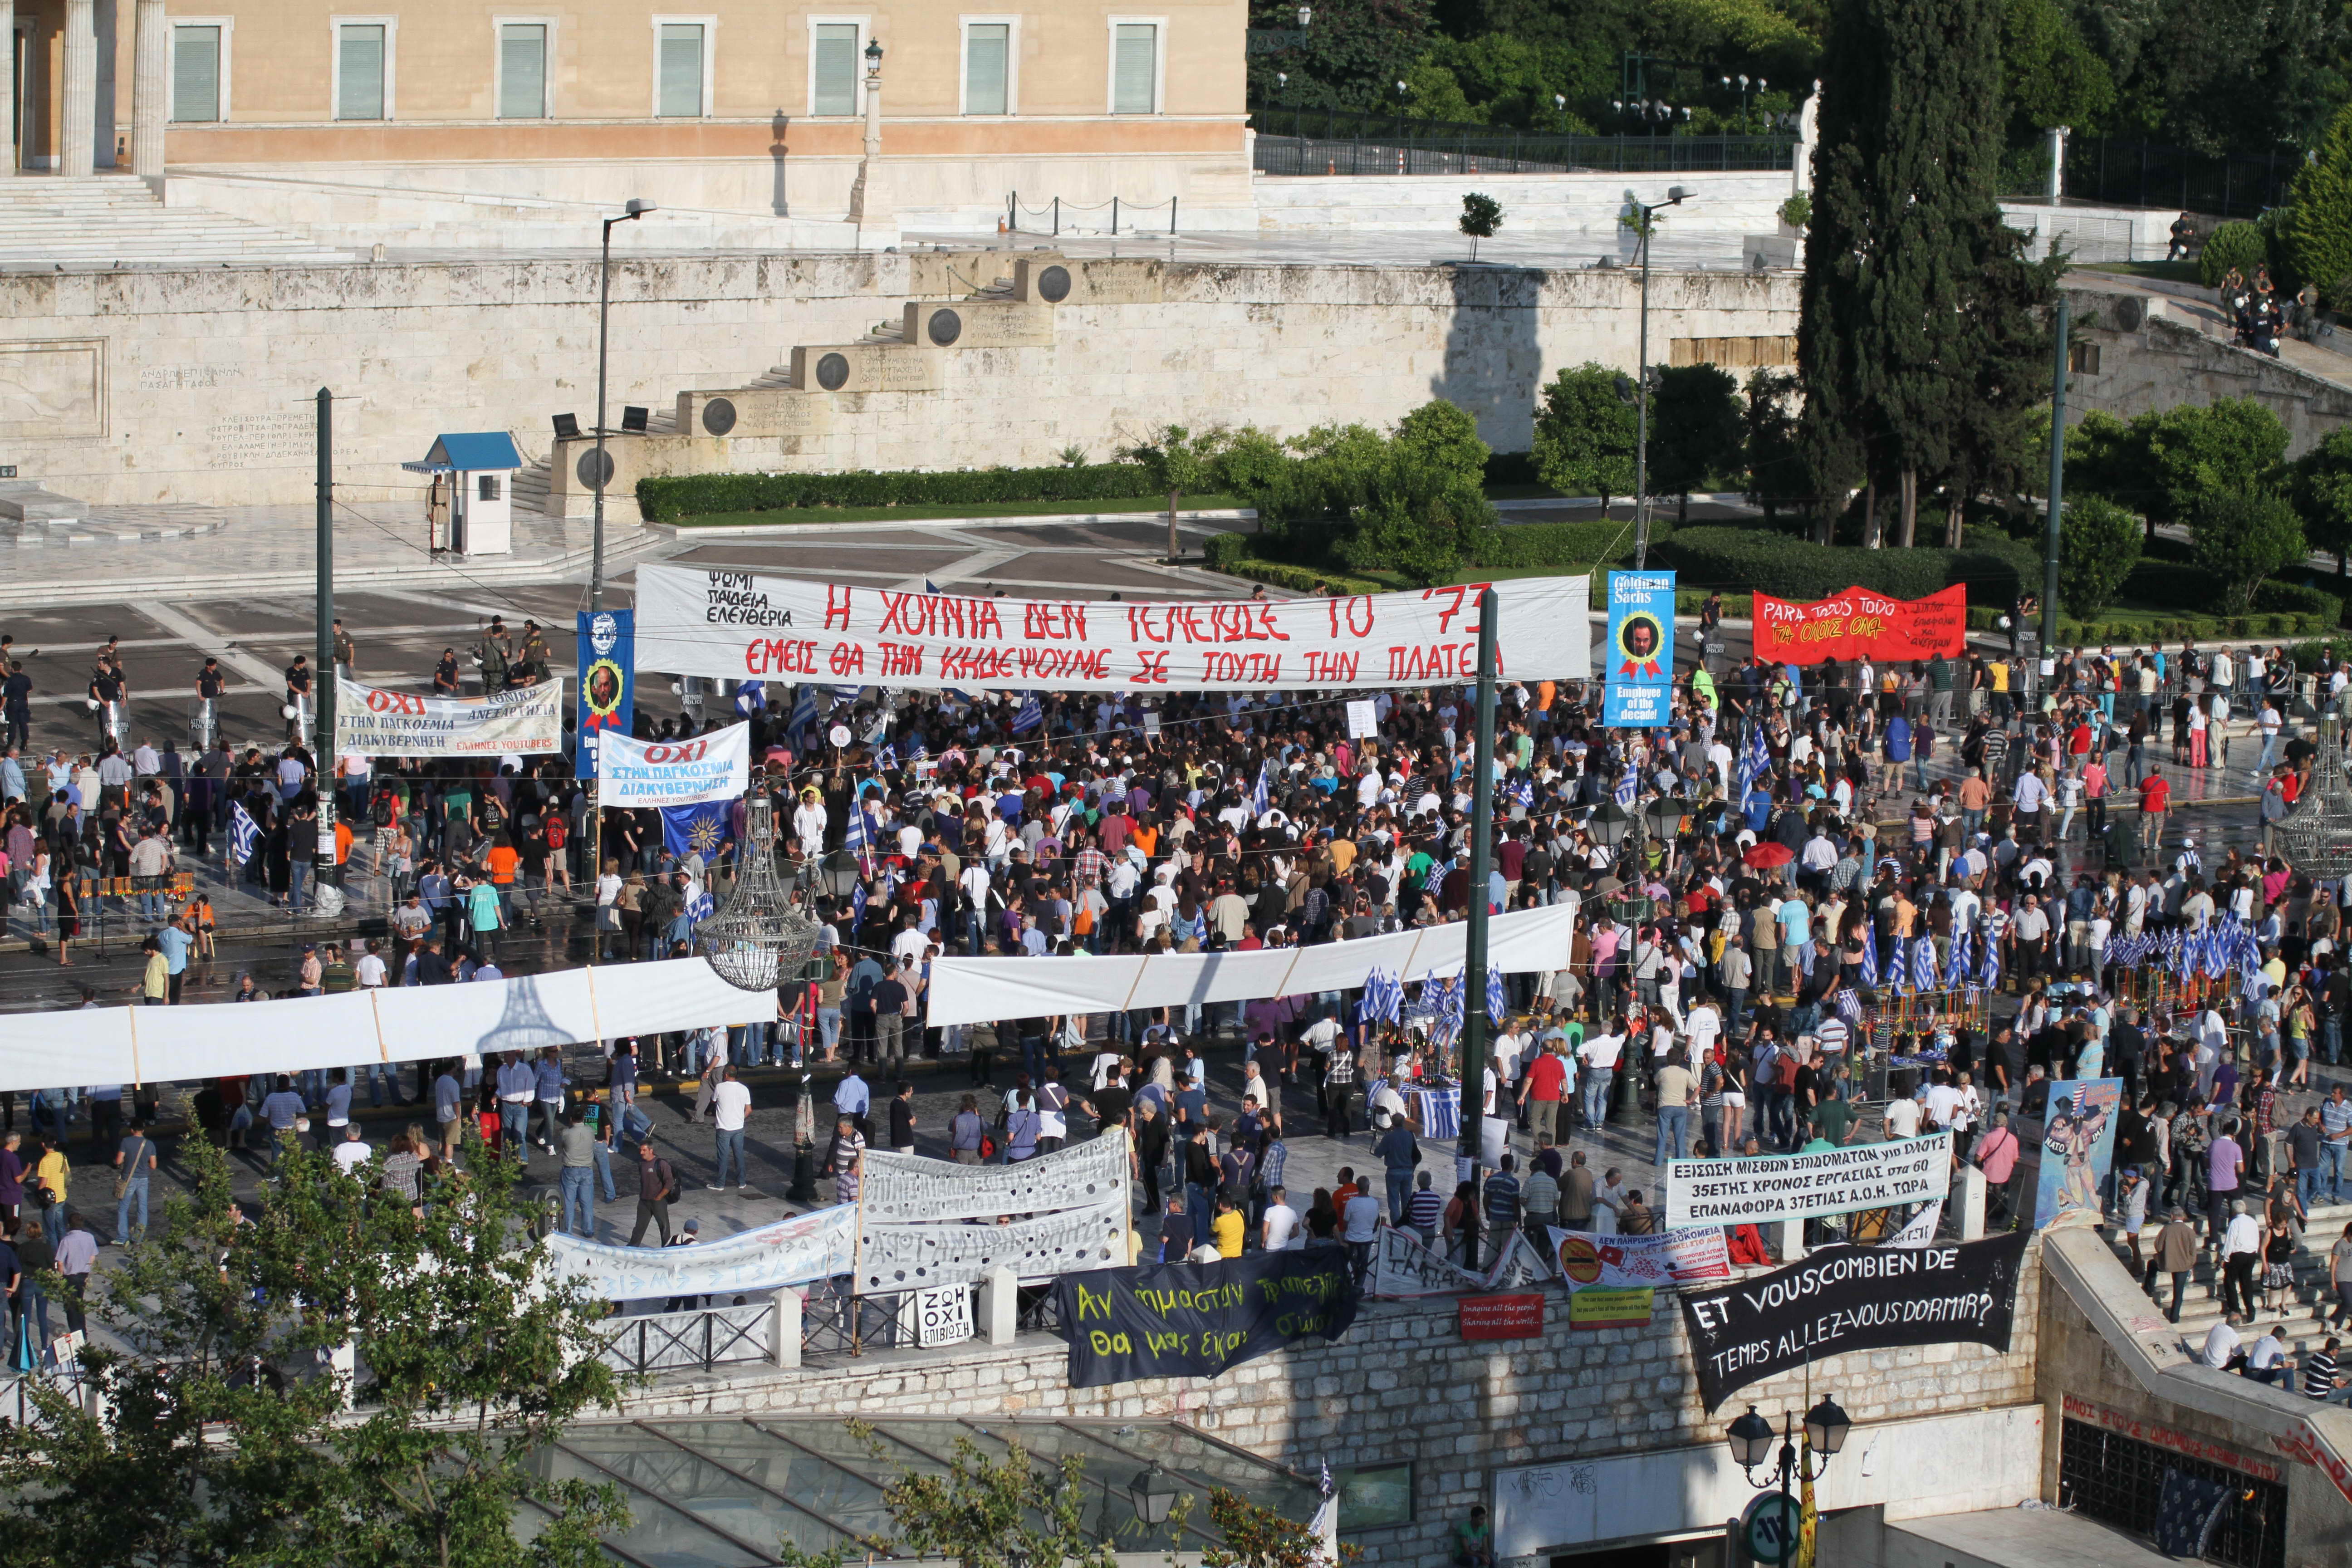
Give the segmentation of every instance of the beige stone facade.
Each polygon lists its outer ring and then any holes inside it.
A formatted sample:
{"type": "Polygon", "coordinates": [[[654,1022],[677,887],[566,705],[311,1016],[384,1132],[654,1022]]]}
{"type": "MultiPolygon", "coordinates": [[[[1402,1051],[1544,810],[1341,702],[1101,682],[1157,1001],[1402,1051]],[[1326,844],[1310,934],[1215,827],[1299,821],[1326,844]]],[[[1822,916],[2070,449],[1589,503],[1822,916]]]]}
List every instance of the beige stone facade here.
{"type": "Polygon", "coordinates": [[[869,92],[880,107],[882,157],[919,205],[1004,205],[1026,177],[1029,199],[1087,200],[1124,178],[1126,201],[1243,199],[1247,189],[1241,0],[1139,5],[1129,0],[1065,0],[1047,11],[928,0],[777,5],[726,0],[662,5],[490,0],[363,0],[331,7],[265,0],[15,0],[15,32],[25,88],[21,166],[75,172],[82,104],[89,103],[91,167],[128,167],[142,123],[169,167],[425,189],[568,195],[566,171],[648,165],[675,172],[655,198],[677,206],[763,196],[806,165],[808,195],[836,219],[862,146],[869,92]],[[137,32],[152,28],[146,74],[138,71],[137,32]],[[841,180],[817,173],[826,163],[853,171],[841,180]],[[707,180],[676,172],[719,169],[707,180]]]}

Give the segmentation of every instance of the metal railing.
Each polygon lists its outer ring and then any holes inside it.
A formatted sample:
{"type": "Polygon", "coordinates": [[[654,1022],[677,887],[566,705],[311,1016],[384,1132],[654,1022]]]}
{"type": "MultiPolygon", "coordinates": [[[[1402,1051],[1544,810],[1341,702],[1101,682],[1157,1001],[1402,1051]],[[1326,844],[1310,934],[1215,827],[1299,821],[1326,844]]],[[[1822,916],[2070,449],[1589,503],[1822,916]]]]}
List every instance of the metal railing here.
{"type": "Polygon", "coordinates": [[[618,1371],[643,1374],[694,1368],[708,1372],[725,1363],[772,1361],[775,1309],[772,1294],[744,1305],[626,1317],[609,1325],[601,1359],[618,1371]]]}
{"type": "Polygon", "coordinates": [[[1570,135],[1467,123],[1366,115],[1330,110],[1258,109],[1253,111],[1255,171],[1270,175],[1404,175],[1555,173],[1650,173],[1789,170],[1797,146],[1794,138],[1776,135],[1612,136],[1570,135]]]}
{"type": "Polygon", "coordinates": [[[1167,214],[1164,233],[1176,235],[1180,198],[1171,197],[1161,203],[1138,203],[1117,197],[1092,204],[1070,203],[1056,195],[1042,205],[1033,206],[1024,202],[1018,190],[1009,193],[1006,223],[1008,232],[1060,236],[1066,231],[1100,233],[1120,236],[1124,222],[1126,234],[1162,233],[1159,220],[1153,215],[1164,208],[1167,214]]]}
{"type": "Polygon", "coordinates": [[[2292,182],[2304,159],[2291,148],[2262,153],[2203,154],[2175,146],[2106,138],[2074,137],[2065,144],[2063,194],[2068,202],[2151,208],[2169,208],[2226,218],[2252,219],[2268,208],[2284,204],[2290,197],[2292,182]]]}
{"type": "Polygon", "coordinates": [[[0,1421],[22,1427],[40,1426],[47,1420],[36,1402],[36,1387],[63,1397],[80,1406],[87,1406],[88,1397],[79,1366],[58,1371],[54,1370],[27,1373],[0,1373],[0,1421]]]}

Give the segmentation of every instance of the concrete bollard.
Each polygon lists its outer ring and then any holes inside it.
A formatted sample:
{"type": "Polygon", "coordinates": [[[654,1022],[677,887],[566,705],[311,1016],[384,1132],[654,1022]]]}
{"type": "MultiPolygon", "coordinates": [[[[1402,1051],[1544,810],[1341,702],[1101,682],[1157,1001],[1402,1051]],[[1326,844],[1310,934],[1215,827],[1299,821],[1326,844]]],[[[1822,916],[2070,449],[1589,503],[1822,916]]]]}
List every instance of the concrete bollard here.
{"type": "Polygon", "coordinates": [[[1783,1265],[1800,1261],[1808,1255],[1804,1237],[1804,1222],[1801,1218],[1780,1221],[1771,1226],[1771,1245],[1783,1265]]]}
{"type": "Polygon", "coordinates": [[[1960,1239],[1965,1242],[1979,1240],[1984,1237],[1988,1192],[1988,1184],[1983,1171],[1972,1165],[1962,1167],[1958,1182],[1958,1226],[1960,1239]]]}
{"type": "Polygon", "coordinates": [[[802,1364],[803,1321],[803,1304],[802,1295],[793,1288],[783,1288],[775,1292],[771,1328],[772,1340],[771,1357],[772,1363],[780,1369],[798,1369],[802,1364]]]}
{"type": "Polygon", "coordinates": [[[1017,1274],[1009,1268],[1001,1268],[988,1275],[979,1287],[978,1300],[979,1326],[992,1346],[1008,1346],[1013,1343],[1017,1331],[1018,1317],[1017,1274]]]}

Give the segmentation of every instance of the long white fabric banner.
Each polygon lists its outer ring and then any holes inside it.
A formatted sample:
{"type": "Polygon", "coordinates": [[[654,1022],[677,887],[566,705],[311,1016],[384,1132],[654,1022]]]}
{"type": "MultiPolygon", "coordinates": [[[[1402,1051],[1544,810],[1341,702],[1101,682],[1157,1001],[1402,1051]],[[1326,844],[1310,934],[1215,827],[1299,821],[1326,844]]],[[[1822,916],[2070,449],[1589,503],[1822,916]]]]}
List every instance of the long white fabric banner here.
{"type": "Polygon", "coordinates": [[[856,1205],[844,1204],[686,1247],[636,1247],[593,1242],[560,1232],[544,1240],[558,1275],[578,1278],[596,1297],[612,1301],[739,1293],[807,1283],[848,1273],[853,1266],[856,1228],[856,1205]]]}
{"type": "MultiPolygon", "coordinates": [[[[1370,689],[1467,680],[1476,675],[1477,584],[1355,597],[1167,602],[1031,601],[883,589],[730,572],[645,564],[636,573],[636,668],[731,680],[779,678],[916,689],[1045,687],[1058,690],[1370,689]]],[[[1497,655],[1503,675],[1527,680],[1586,679],[1591,673],[1590,579],[1573,576],[1498,582],[1497,655]]]]}
{"type": "Polygon", "coordinates": [[[977,1282],[1002,1267],[1012,1267],[1024,1283],[1051,1279],[1066,1272],[1127,1266],[1131,1217],[1129,1146],[1123,1131],[1112,1133],[1013,1164],[969,1165],[869,1150],[862,1158],[855,1289],[863,1295],[977,1282]]]}
{"type": "Polygon", "coordinates": [[[346,679],[337,681],[335,728],[338,753],[401,757],[491,756],[555,752],[562,751],[563,681],[558,678],[479,698],[445,699],[362,685],[346,679]]]}
{"type": "Polygon", "coordinates": [[[1670,1230],[1685,1226],[1767,1223],[1943,1199],[1952,1181],[1948,1131],[1921,1137],[1792,1155],[1720,1160],[1677,1160],[1667,1163],[1665,1223],[1670,1230]]]}
{"type": "Polygon", "coordinates": [[[610,807],[659,807],[736,799],[748,790],[751,727],[745,721],[683,741],[657,742],[637,740],[611,731],[599,735],[594,750],[600,805],[610,807]]]}
{"type": "Polygon", "coordinates": [[[366,990],[321,996],[167,1007],[118,1006],[0,1015],[0,1089],[12,1090],[109,1083],[161,1082],[517,1051],[640,1034],[765,1021],[774,1016],[773,993],[740,991],[719,976],[702,958],[689,958],[561,971],[488,982],[366,990]]]}
{"type": "MultiPolygon", "coordinates": [[[[951,957],[934,961],[926,1018],[930,1026],[1028,1016],[1100,1013],[1128,1009],[1282,996],[1359,987],[1375,971],[1405,982],[1460,973],[1464,963],[1468,925],[1460,921],[1403,932],[1302,947],[1193,954],[1010,958],[951,957]]],[[[1554,905],[1497,915],[1489,921],[1489,962],[1500,973],[1551,972],[1569,966],[1579,901],[1570,894],[1554,905]]]]}

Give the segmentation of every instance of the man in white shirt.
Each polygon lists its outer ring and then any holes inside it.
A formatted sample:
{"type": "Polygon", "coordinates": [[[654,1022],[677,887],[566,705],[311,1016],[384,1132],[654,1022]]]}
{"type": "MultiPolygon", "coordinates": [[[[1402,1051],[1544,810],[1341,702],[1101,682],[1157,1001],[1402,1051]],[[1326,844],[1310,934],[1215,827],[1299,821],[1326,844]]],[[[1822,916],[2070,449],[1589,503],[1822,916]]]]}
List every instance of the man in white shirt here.
{"type": "Polygon", "coordinates": [[[1589,1129],[1599,1130],[1605,1119],[1609,1089],[1614,1078],[1623,1042],[1620,1037],[1606,1033],[1589,1035],[1575,1053],[1582,1065],[1585,1124],[1589,1129]]]}
{"type": "Polygon", "coordinates": [[[2284,1381],[2287,1374],[2285,1349],[2282,1336],[2288,1331],[2288,1324],[2281,1322],[2273,1326],[2257,1340],[2246,1357],[2244,1375],[2251,1380],[2267,1384],[2276,1384],[2284,1381]]]}
{"type": "Polygon", "coordinates": [[[353,1124],[346,1124],[343,1129],[342,1141],[335,1144],[331,1151],[331,1157],[344,1174],[351,1174],[372,1157],[372,1149],[362,1138],[361,1129],[353,1124]]]}
{"type": "Polygon", "coordinates": [[[2233,1363],[2242,1361],[2240,1352],[2241,1339],[2235,1329],[2227,1319],[2216,1321],[2209,1331],[2200,1354],[2200,1363],[2216,1371],[2228,1370],[2233,1363]]]}
{"type": "Polygon", "coordinates": [[[1712,1000],[1702,998],[1685,1014],[1685,1026],[1690,1040],[1692,1061],[1702,1062],[1711,1057],[1722,1030],[1721,1017],[1712,1000]]]}
{"type": "Polygon", "coordinates": [[[719,1081],[713,1091],[711,1103],[715,1133],[717,1171],[709,1190],[724,1191],[730,1154],[740,1191],[750,1191],[744,1159],[745,1120],[752,1100],[748,1087],[736,1079],[732,1066],[719,1068],[719,1081]]]}
{"type": "Polygon", "coordinates": [[[1268,1252],[1303,1247],[1305,1237],[1300,1216],[1287,1203],[1285,1189],[1279,1185],[1269,1189],[1261,1228],[1262,1247],[1268,1252]]]}
{"type": "Polygon", "coordinates": [[[1888,1139],[1907,1139],[1918,1136],[1922,1114],[1920,1103],[1914,1098],[1894,1098],[1888,1101],[1884,1114],[1888,1139]]]}

